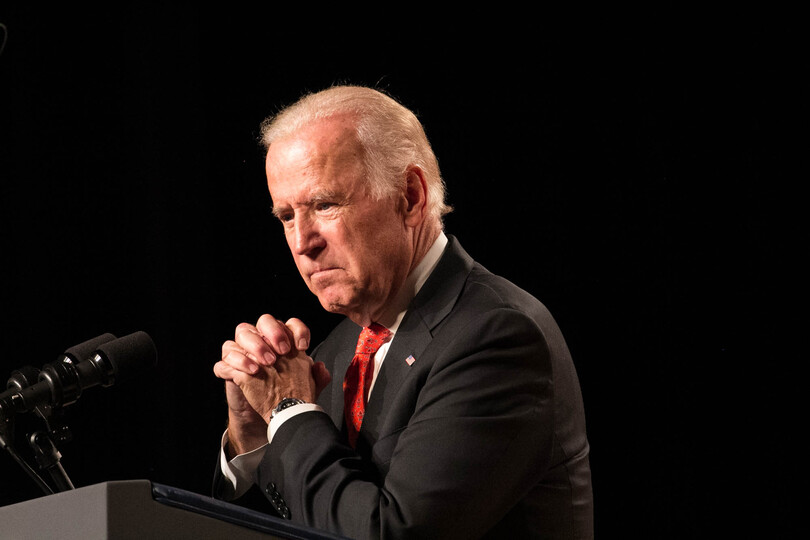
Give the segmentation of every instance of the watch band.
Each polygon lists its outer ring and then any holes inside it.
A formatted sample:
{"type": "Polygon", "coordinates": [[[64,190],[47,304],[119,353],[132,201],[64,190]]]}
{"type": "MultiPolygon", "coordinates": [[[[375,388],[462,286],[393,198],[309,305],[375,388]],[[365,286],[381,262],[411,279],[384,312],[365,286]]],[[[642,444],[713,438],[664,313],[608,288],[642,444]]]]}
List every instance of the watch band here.
{"type": "Polygon", "coordinates": [[[297,398],[292,398],[288,397],[282,399],[271,412],[271,419],[279,413],[285,409],[290,407],[294,405],[307,403],[305,401],[297,398]]]}

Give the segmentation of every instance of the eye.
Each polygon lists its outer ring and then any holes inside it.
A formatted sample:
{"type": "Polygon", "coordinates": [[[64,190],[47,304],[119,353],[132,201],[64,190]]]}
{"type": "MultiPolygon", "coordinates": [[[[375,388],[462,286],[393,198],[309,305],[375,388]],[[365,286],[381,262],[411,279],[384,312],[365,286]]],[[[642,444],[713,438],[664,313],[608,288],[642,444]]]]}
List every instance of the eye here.
{"type": "Polygon", "coordinates": [[[292,211],[275,211],[273,212],[276,217],[282,224],[286,224],[290,222],[294,219],[294,215],[292,211]]]}
{"type": "Polygon", "coordinates": [[[324,211],[328,211],[332,209],[336,206],[334,203],[330,202],[320,202],[315,205],[315,209],[322,212],[324,211]]]}

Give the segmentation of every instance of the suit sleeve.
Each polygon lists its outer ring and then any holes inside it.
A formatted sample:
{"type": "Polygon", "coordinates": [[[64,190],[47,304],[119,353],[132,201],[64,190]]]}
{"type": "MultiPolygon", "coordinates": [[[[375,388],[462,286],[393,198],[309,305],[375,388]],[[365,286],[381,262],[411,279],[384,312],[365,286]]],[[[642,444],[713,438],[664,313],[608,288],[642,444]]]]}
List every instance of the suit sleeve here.
{"type": "Polygon", "coordinates": [[[272,480],[285,499],[294,518],[318,528],[339,532],[354,538],[472,538],[493,527],[540,478],[550,459],[553,434],[553,387],[549,349],[542,330],[532,318],[512,309],[501,308],[449,322],[423,353],[421,365],[404,382],[400,394],[413,396],[413,404],[399,433],[391,434],[394,447],[385,477],[341,441],[340,434],[326,414],[303,414],[287,422],[277,433],[260,468],[260,476],[272,480]]]}

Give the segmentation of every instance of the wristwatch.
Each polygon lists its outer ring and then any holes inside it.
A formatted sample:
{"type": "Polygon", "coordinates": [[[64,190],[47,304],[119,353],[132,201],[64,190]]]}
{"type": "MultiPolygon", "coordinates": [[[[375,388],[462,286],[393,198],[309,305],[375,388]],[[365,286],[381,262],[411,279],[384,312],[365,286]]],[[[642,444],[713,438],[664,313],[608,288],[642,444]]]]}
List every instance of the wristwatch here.
{"type": "Polygon", "coordinates": [[[307,403],[305,401],[297,398],[292,398],[288,397],[282,399],[272,411],[271,414],[271,418],[275,417],[279,413],[285,409],[294,405],[307,403]]]}

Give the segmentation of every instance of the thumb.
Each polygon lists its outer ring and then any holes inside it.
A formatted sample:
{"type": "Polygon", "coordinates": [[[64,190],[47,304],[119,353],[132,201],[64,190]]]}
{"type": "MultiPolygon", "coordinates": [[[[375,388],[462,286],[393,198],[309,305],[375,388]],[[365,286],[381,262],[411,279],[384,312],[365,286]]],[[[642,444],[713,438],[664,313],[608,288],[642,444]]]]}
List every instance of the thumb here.
{"type": "Polygon", "coordinates": [[[315,382],[316,388],[316,399],[321,392],[331,381],[331,375],[323,362],[317,362],[312,365],[312,376],[315,382]]]}

